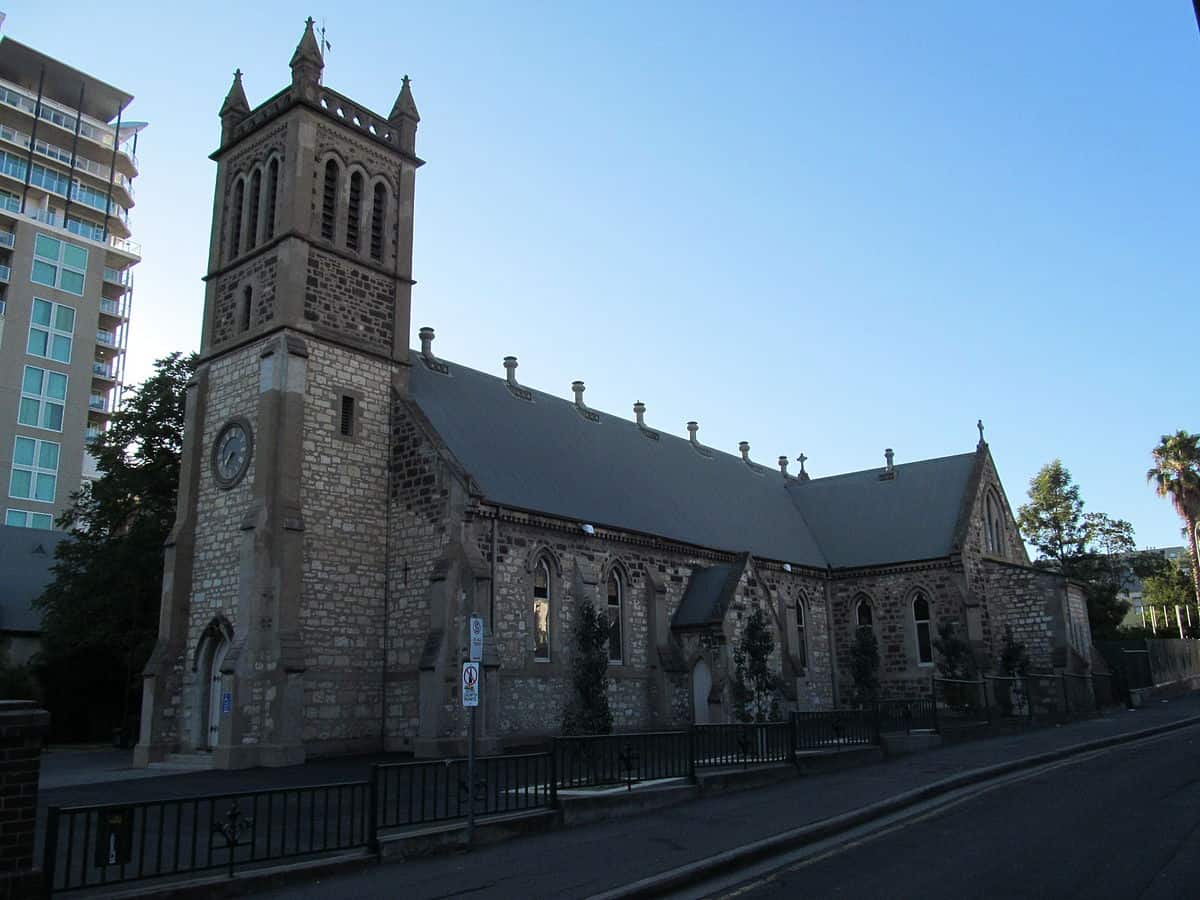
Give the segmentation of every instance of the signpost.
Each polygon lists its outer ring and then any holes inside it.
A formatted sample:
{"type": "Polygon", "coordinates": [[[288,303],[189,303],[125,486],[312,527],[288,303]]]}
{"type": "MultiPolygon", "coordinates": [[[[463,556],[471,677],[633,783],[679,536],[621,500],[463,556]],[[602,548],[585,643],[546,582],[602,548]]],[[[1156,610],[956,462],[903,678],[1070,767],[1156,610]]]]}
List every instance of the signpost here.
{"type": "Polygon", "coordinates": [[[469,619],[468,635],[469,639],[469,661],[463,663],[462,672],[461,694],[463,707],[469,710],[468,763],[467,779],[468,783],[468,802],[467,843],[470,847],[473,837],[476,796],[475,773],[476,715],[480,697],[480,670],[483,657],[484,633],[484,622],[482,616],[473,613],[469,619]]]}

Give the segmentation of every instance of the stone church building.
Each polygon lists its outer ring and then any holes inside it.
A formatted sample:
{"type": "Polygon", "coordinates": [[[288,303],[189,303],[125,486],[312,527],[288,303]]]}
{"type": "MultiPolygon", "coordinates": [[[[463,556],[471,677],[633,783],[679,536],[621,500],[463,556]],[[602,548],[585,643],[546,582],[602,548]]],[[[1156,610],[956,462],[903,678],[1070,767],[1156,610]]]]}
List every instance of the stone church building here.
{"type": "Polygon", "coordinates": [[[321,83],[323,63],[310,20],[291,60],[291,85],[251,109],[237,74],[223,105],[200,362],[189,388],[178,516],[167,546],[159,640],[145,671],[140,764],[181,752],[211,751],[217,767],[292,764],[310,756],[397,749],[428,755],[460,751],[466,730],[458,690],[467,615],[481,613],[487,628],[480,733],[487,749],[520,746],[557,731],[570,689],[572,631],[581,603],[592,603],[609,620],[609,693],[617,729],[661,729],[731,719],[734,647],[753,609],[762,609],[774,636],[782,709],[823,709],[851,701],[850,648],[856,629],[869,627],[878,638],[884,691],[897,698],[929,695],[938,625],[951,621],[970,643],[981,671],[994,668],[1006,624],[1026,644],[1036,668],[1087,669],[1091,640],[1081,593],[1059,577],[1031,568],[983,434],[972,452],[897,465],[824,478],[751,459],[748,444],[735,456],[703,445],[694,422],[686,439],[661,431],[636,403],[633,420],[588,407],[579,381],[570,401],[521,385],[512,356],[494,376],[437,357],[433,329],[420,329],[420,350],[409,348],[418,111],[406,76],[390,115],[378,115],[321,83]]]}

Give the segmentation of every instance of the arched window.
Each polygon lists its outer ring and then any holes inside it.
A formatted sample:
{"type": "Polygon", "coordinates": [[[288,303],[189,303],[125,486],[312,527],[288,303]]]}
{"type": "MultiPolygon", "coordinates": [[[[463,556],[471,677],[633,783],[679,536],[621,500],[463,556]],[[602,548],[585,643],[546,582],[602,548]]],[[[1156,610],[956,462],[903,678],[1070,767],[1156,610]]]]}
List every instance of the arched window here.
{"type": "Polygon", "coordinates": [[[230,225],[230,249],[229,256],[231,260],[239,255],[241,248],[241,234],[243,218],[243,210],[245,195],[245,180],[239,177],[234,186],[230,225]]]}
{"type": "Polygon", "coordinates": [[[239,332],[244,332],[249,330],[251,322],[252,298],[252,287],[248,285],[244,287],[242,297],[239,306],[239,321],[238,319],[239,332]]]}
{"type": "Polygon", "coordinates": [[[608,639],[608,658],[610,663],[623,663],[622,627],[622,607],[623,593],[622,584],[618,573],[615,569],[609,573],[607,584],[607,612],[609,628],[608,639]]]}
{"type": "Polygon", "coordinates": [[[985,498],[985,542],[987,552],[997,555],[1003,555],[1003,525],[1000,513],[1000,506],[993,493],[989,492],[985,498]]]}
{"type": "Polygon", "coordinates": [[[346,231],[346,247],[356,252],[360,249],[359,241],[360,233],[360,222],[363,178],[360,172],[355,172],[351,175],[349,192],[348,213],[346,231]]]}
{"type": "Polygon", "coordinates": [[[855,611],[856,627],[862,629],[864,628],[869,629],[873,627],[873,612],[868,599],[864,596],[860,596],[856,604],[855,611]]]}
{"type": "Polygon", "coordinates": [[[806,615],[803,599],[797,599],[795,607],[797,628],[797,660],[801,669],[807,670],[806,615]]]}
{"type": "Polygon", "coordinates": [[[545,559],[539,559],[534,567],[532,609],[533,617],[534,661],[545,662],[550,661],[550,615],[551,585],[550,569],[545,559]]]}
{"type": "Polygon", "coordinates": [[[279,170],[279,160],[276,158],[271,160],[268,167],[265,217],[264,240],[269,240],[274,236],[275,228],[279,170]]]}
{"type": "Polygon", "coordinates": [[[249,206],[248,211],[249,217],[245,244],[247,251],[256,247],[262,189],[262,170],[256,168],[251,176],[249,206]]]}
{"type": "Polygon", "coordinates": [[[380,262],[383,258],[384,232],[387,210],[387,194],[386,189],[382,183],[376,183],[374,193],[371,222],[370,243],[370,256],[380,262]]]}
{"type": "Polygon", "coordinates": [[[920,665],[932,665],[933,661],[930,624],[930,609],[928,600],[923,592],[918,592],[912,601],[912,611],[915,629],[918,660],[920,665]]]}
{"type": "Polygon", "coordinates": [[[321,238],[331,242],[334,238],[334,234],[340,172],[336,161],[331,159],[326,163],[324,177],[321,224],[321,238]]]}

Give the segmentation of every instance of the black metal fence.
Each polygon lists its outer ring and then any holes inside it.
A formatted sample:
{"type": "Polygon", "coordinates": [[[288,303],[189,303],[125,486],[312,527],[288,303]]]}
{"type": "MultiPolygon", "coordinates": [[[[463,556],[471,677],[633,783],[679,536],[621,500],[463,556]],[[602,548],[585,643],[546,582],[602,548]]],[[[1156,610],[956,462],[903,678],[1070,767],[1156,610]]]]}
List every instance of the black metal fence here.
{"type": "Polygon", "coordinates": [[[922,731],[937,731],[936,709],[932,700],[927,698],[909,700],[879,700],[876,705],[876,711],[878,718],[878,730],[882,733],[890,733],[922,731]]]}
{"type": "Polygon", "coordinates": [[[879,721],[873,708],[861,709],[847,709],[828,711],[809,711],[793,713],[793,726],[797,749],[803,751],[840,749],[852,745],[866,745],[879,743],[879,721]]]}
{"type": "Polygon", "coordinates": [[[482,757],[475,760],[474,785],[470,784],[467,759],[463,758],[374,765],[371,776],[376,807],[375,823],[382,828],[414,826],[466,817],[473,801],[475,814],[479,816],[530,810],[552,806],[555,792],[554,760],[550,752],[482,757]]]}
{"type": "Polygon", "coordinates": [[[368,846],[371,839],[369,783],[365,782],[344,783],[113,805],[50,807],[42,863],[49,891],[59,892],[225,869],[231,876],[236,868],[290,858],[312,856],[368,846]]]}
{"type": "Polygon", "coordinates": [[[667,731],[606,735],[561,737],[552,739],[552,750],[557,786],[567,788],[591,787],[690,776],[693,771],[692,765],[691,736],[688,731],[667,731]]]}
{"type": "Polygon", "coordinates": [[[781,721],[770,723],[745,723],[698,725],[692,728],[692,750],[695,768],[719,767],[790,761],[794,753],[793,737],[789,723],[781,721]]]}
{"type": "Polygon", "coordinates": [[[986,724],[991,722],[991,708],[988,700],[986,681],[982,679],[976,681],[933,677],[932,682],[932,696],[939,729],[946,726],[960,726],[986,724]]]}

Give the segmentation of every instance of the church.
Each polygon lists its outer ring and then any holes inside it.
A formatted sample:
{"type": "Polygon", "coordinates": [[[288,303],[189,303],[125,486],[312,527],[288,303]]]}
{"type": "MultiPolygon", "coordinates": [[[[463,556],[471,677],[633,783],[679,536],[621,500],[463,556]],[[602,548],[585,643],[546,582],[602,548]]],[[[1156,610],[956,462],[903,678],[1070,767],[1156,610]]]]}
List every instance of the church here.
{"type": "Polygon", "coordinates": [[[138,764],[204,751],[221,768],[295,764],[309,757],[389,750],[432,756],[462,752],[467,727],[458,692],[469,615],[483,616],[486,632],[478,731],[485,753],[529,745],[557,732],[571,689],[572,633],[581,604],[592,604],[608,624],[608,692],[616,730],[660,730],[733,718],[733,652],[754,610],[762,610],[772,634],[782,710],[824,709],[853,702],[850,649],[859,628],[875,632],[883,691],[898,699],[930,695],[939,626],[949,622],[971,646],[979,671],[995,671],[1006,627],[1025,645],[1036,670],[1087,671],[1092,646],[1083,594],[1060,576],[1031,567],[983,433],[967,453],[900,463],[888,449],[877,469],[815,479],[783,457],[771,465],[704,445],[694,421],[683,438],[659,429],[638,402],[631,418],[587,406],[583,382],[573,383],[570,400],[521,384],[515,356],[488,374],[439,357],[433,328],[419,329],[419,349],[410,349],[418,111],[407,76],[387,117],[371,111],[322,83],[323,62],[311,18],[292,57],[290,85],[252,109],[238,73],[223,104],[200,359],[189,387],[177,519],[167,543],[159,637],[146,669],[138,764]]]}

